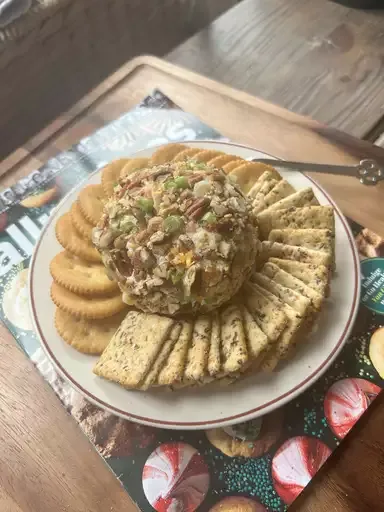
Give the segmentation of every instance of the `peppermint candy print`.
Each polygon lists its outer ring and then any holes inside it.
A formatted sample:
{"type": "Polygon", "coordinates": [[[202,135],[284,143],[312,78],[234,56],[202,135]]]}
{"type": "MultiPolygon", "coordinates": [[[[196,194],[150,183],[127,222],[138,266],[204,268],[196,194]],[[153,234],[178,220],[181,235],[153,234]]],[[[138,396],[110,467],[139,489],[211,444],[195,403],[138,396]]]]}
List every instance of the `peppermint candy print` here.
{"type": "Polygon", "coordinates": [[[203,458],[193,446],[180,442],[161,444],[149,457],[144,466],[142,477],[144,493],[148,501],[157,512],[194,512],[204,499],[209,488],[210,478],[207,466],[203,458]]]}

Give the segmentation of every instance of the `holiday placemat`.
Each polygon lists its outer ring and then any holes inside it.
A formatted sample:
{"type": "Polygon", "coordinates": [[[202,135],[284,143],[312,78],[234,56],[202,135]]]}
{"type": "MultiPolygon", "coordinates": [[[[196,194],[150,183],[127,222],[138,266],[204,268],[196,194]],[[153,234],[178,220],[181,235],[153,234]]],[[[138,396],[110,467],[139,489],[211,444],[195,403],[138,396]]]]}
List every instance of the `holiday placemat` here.
{"type": "Polygon", "coordinates": [[[182,111],[159,91],[155,91],[136,108],[49,161],[45,165],[0,194],[0,277],[1,281],[0,310],[1,318],[24,350],[51,385],[63,403],[124,485],[132,498],[143,511],[157,510],[162,511],[224,510],[275,511],[285,510],[294,500],[376,397],[383,385],[384,367],[384,271],[384,240],[363,227],[351,222],[361,258],[362,274],[362,293],[359,314],[350,338],[335,363],[314,386],[284,407],[261,419],[227,429],[215,429],[207,431],[172,431],[137,425],[110,414],[89,403],[58,376],[42,350],[33,330],[29,312],[27,285],[28,266],[35,242],[50,213],[68,191],[110,160],[164,142],[200,139],[219,139],[221,135],[190,115],[182,111]]]}

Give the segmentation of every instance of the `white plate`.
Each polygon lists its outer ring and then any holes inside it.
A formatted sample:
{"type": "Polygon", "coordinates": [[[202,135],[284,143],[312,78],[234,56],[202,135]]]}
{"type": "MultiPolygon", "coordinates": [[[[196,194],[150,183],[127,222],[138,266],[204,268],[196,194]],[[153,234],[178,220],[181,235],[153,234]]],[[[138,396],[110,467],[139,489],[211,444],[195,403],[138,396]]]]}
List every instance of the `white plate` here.
{"type": "MultiPolygon", "coordinates": [[[[182,390],[172,393],[158,390],[149,392],[128,391],[117,385],[97,377],[91,372],[97,358],[81,354],[66,344],[57,333],[54,324],[55,307],[50,298],[51,277],[49,271],[50,260],[62,249],[55,237],[55,223],[59,216],[68,211],[84,183],[66,196],[49,219],[36,246],[30,269],[30,299],[33,321],[43,347],[60,374],[87,398],[99,406],[130,420],[154,426],[173,429],[201,429],[227,425],[248,420],[265,414],[291,400],[315,382],[333,361],[343,346],[351,329],[357,311],[360,288],[359,265],[352,234],[344,217],[330,197],[313,180],[298,172],[281,171],[284,176],[295,188],[312,186],[320,203],[326,205],[331,204],[336,210],[336,261],[337,271],[332,282],[331,294],[320,316],[317,329],[292,358],[273,375],[254,375],[233,386],[217,388],[213,385],[193,390],[182,390]]],[[[245,158],[267,156],[248,147],[222,142],[195,141],[186,144],[207,149],[219,150],[245,158]]],[[[100,174],[99,170],[89,177],[89,183],[100,183],[100,174]]],[[[150,156],[155,149],[143,150],[135,156],[150,156]]]]}

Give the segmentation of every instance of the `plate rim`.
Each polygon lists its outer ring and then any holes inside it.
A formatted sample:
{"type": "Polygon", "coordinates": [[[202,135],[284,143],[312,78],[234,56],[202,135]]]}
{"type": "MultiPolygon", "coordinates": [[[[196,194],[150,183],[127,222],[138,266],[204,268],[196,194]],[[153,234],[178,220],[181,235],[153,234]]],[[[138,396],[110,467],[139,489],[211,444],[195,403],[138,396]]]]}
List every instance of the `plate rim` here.
{"type": "MultiPolygon", "coordinates": [[[[34,328],[44,351],[58,372],[65,380],[91,402],[96,405],[127,420],[155,427],[168,429],[201,430],[207,428],[215,428],[250,420],[250,419],[267,414],[291,401],[302,393],[318,380],[335,359],[342,349],[354,324],[358,312],[361,284],[359,259],[356,246],[353,240],[353,234],[345,216],[332,198],[317,181],[306,174],[302,173],[322,192],[334,209],[340,220],[347,235],[353,258],[354,278],[354,288],[353,299],[347,322],[339,339],[325,360],[301,382],[289,390],[270,401],[241,413],[213,420],[193,422],[169,421],[143,417],[120,409],[97,397],[78,383],[62,366],[53,353],[47,341],[44,336],[38,320],[34,297],[33,284],[33,278],[39,247],[47,230],[53,221],[53,214],[49,219],[42,230],[34,248],[29,268],[28,290],[30,299],[29,304],[34,328]],[[261,410],[266,410],[264,414],[260,414],[261,410]]],[[[233,146],[258,152],[278,160],[280,159],[266,152],[247,145],[228,141],[209,139],[180,141],[179,143],[197,145],[203,143],[211,143],[229,147],[233,146]]],[[[67,199],[71,195],[93,176],[101,171],[100,167],[66,194],[51,213],[55,213],[67,199]]],[[[148,148],[132,153],[135,155],[146,150],[153,150],[165,144],[148,148]]]]}

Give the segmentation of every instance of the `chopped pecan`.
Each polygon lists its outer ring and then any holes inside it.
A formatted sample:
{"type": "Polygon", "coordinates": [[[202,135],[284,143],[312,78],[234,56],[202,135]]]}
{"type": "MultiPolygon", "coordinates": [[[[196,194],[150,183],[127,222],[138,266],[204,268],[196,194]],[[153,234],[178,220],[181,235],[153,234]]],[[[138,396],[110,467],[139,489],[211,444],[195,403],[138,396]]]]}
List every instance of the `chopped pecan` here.
{"type": "Polygon", "coordinates": [[[201,210],[203,213],[209,204],[210,204],[210,200],[207,198],[200,198],[192,203],[192,204],[185,212],[186,216],[189,216],[194,219],[199,218],[199,216],[195,217],[194,212],[199,211],[201,210]]]}

